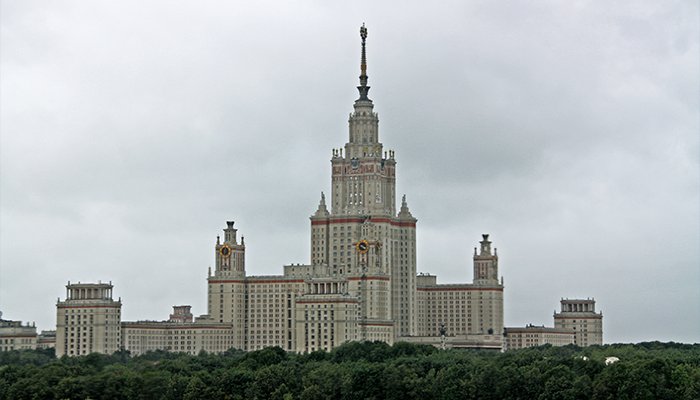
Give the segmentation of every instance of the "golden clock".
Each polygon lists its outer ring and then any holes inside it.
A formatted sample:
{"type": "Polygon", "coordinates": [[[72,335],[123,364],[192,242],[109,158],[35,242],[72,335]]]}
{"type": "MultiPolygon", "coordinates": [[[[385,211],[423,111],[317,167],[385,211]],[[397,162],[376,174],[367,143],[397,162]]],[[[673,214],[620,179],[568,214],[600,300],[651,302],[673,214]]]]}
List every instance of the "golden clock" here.
{"type": "Polygon", "coordinates": [[[227,245],[223,245],[219,250],[220,255],[224,257],[229,257],[231,253],[231,248],[227,245]]]}
{"type": "Polygon", "coordinates": [[[366,240],[359,240],[361,241],[357,242],[356,247],[357,251],[361,254],[366,254],[369,250],[369,242],[366,240]]]}

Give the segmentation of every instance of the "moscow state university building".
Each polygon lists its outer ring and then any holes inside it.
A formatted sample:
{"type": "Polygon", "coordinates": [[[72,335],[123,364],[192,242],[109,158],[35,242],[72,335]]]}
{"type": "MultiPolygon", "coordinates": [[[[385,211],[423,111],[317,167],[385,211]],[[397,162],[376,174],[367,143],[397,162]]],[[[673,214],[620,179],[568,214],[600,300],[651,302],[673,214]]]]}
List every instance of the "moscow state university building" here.
{"type": "MultiPolygon", "coordinates": [[[[210,323],[230,325],[232,346],[249,351],[276,345],[290,351],[305,352],[323,349],[329,350],[349,341],[369,341],[426,343],[438,346],[501,349],[503,326],[503,286],[498,274],[498,255],[485,234],[473,254],[473,279],[471,283],[439,284],[435,275],[417,274],[416,257],[416,219],[412,214],[404,197],[397,199],[395,187],[397,166],[394,151],[385,149],[379,139],[378,116],[369,97],[366,55],[367,30],[362,26],[361,68],[359,94],[349,118],[349,137],[343,148],[332,149],[330,198],[322,194],[316,211],[310,218],[310,264],[284,265],[283,275],[263,276],[247,275],[245,265],[245,243],[232,222],[228,222],[222,237],[217,237],[215,248],[215,269],[208,275],[208,315],[204,316],[210,323]]],[[[465,279],[469,263],[464,259],[465,279]]]]}

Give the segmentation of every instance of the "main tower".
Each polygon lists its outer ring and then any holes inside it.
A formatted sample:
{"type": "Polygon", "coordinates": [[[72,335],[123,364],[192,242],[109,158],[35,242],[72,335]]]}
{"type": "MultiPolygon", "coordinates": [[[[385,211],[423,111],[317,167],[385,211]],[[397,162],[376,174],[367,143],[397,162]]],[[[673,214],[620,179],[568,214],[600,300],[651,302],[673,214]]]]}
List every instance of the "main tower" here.
{"type": "Polygon", "coordinates": [[[354,103],[349,119],[349,139],[343,148],[333,149],[331,161],[331,201],[329,213],[323,193],[317,212],[311,217],[311,261],[313,265],[326,266],[330,275],[348,279],[350,293],[356,295],[360,302],[359,322],[361,339],[372,340],[388,334],[394,338],[413,335],[416,329],[414,316],[416,283],[415,219],[410,213],[404,195],[399,214],[396,213],[396,195],[395,191],[396,161],[392,150],[385,151],[379,139],[379,118],[369,97],[366,48],[367,30],[364,25],[360,28],[361,50],[359,97],[354,103]],[[375,332],[376,327],[383,327],[383,333],[375,332]]]}
{"type": "Polygon", "coordinates": [[[208,319],[220,324],[233,324],[233,346],[247,350],[254,350],[269,346],[279,346],[291,351],[306,352],[332,349],[348,341],[380,341],[388,343],[399,341],[440,344],[436,328],[446,326],[446,346],[501,349],[503,285],[498,282],[497,257],[486,234],[481,244],[481,252],[474,257],[474,282],[470,284],[438,284],[436,276],[416,275],[416,220],[410,211],[404,194],[399,201],[396,195],[396,162],[394,150],[385,150],[379,139],[379,119],[369,95],[367,68],[367,30],[364,25],[360,29],[361,46],[359,92],[348,121],[348,139],[344,146],[332,150],[330,205],[322,192],[316,212],[310,218],[310,264],[285,264],[283,275],[250,276],[246,274],[243,239],[238,243],[233,223],[229,221],[223,242],[218,237],[215,245],[216,267],[208,276],[208,319]]]}

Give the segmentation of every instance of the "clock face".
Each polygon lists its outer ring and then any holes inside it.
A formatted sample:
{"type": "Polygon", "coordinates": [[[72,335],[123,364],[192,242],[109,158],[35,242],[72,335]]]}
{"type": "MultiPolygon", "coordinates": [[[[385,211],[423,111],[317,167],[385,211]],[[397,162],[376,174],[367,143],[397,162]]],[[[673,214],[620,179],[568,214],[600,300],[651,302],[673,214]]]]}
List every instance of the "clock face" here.
{"type": "Polygon", "coordinates": [[[219,249],[220,254],[224,257],[228,257],[230,255],[231,251],[231,250],[226,244],[219,249]]]}
{"type": "Polygon", "coordinates": [[[356,246],[359,253],[364,254],[368,252],[369,248],[369,244],[366,240],[362,240],[358,242],[356,246]]]}

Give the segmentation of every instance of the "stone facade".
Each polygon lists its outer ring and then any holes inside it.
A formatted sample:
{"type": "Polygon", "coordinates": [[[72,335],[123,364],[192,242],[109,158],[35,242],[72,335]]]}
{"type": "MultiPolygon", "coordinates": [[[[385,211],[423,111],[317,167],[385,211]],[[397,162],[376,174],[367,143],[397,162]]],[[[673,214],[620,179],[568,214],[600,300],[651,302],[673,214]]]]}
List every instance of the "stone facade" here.
{"type": "Polygon", "coordinates": [[[122,338],[122,347],[133,355],[140,355],[149,351],[162,350],[187,353],[195,355],[203,351],[210,353],[221,353],[233,347],[234,340],[232,325],[213,321],[205,315],[194,319],[190,311],[190,306],[173,306],[173,313],[167,321],[149,321],[121,322],[122,338]]]}
{"type": "Polygon", "coordinates": [[[523,327],[506,327],[504,330],[504,350],[512,350],[549,344],[553,346],[564,346],[570,344],[574,344],[574,333],[570,330],[541,326],[530,325],[523,327]]]}
{"type": "Polygon", "coordinates": [[[561,346],[572,344],[579,346],[603,345],[602,313],[595,311],[595,299],[561,299],[561,313],[554,312],[554,328],[541,326],[536,326],[531,324],[524,327],[506,327],[504,331],[504,349],[509,350],[548,344],[555,346],[561,346]]]}
{"type": "MultiPolygon", "coordinates": [[[[349,137],[344,146],[331,151],[331,184],[330,211],[322,192],[317,209],[310,219],[310,264],[284,265],[282,275],[266,276],[248,276],[246,270],[244,237],[239,237],[233,221],[229,221],[214,245],[215,268],[207,273],[207,315],[192,322],[188,309],[176,309],[169,321],[124,322],[121,326],[124,348],[136,354],[158,349],[195,353],[202,350],[220,352],[232,347],[249,351],[277,345],[289,351],[306,352],[331,349],[349,341],[406,341],[458,347],[501,349],[503,325],[503,286],[498,274],[498,257],[486,234],[473,254],[473,283],[455,284],[439,284],[433,275],[417,275],[416,256],[416,220],[410,211],[404,194],[397,212],[395,152],[384,148],[379,139],[378,116],[368,95],[365,48],[366,28],[361,28],[362,48],[359,94],[349,118],[349,137]],[[438,325],[446,326],[445,338],[441,338],[438,325]]],[[[58,340],[64,354],[69,343],[66,333],[75,331],[63,304],[59,310],[58,340]]],[[[81,342],[82,347],[70,349],[77,354],[86,346],[81,342]]],[[[90,345],[93,351],[102,351],[102,347],[90,345]]]]}
{"type": "Polygon", "coordinates": [[[24,350],[37,348],[37,331],[35,326],[27,324],[23,325],[21,321],[13,321],[0,319],[0,351],[24,350]]]}
{"type": "Polygon", "coordinates": [[[574,344],[580,346],[599,345],[603,344],[602,312],[595,312],[595,299],[561,299],[561,312],[554,312],[554,327],[570,331],[574,333],[574,344]]]}
{"type": "Polygon", "coordinates": [[[56,351],[56,356],[60,357],[64,355],[75,356],[97,353],[111,354],[121,349],[121,299],[116,301],[112,299],[113,284],[109,283],[75,283],[71,285],[70,281],[66,287],[66,300],[57,302],[56,351]]]}
{"type": "Polygon", "coordinates": [[[42,349],[55,348],[56,340],[56,330],[42,330],[40,334],[37,337],[37,348],[42,349]]]}
{"type": "Polygon", "coordinates": [[[417,295],[418,301],[418,336],[435,336],[441,323],[447,328],[448,335],[467,335],[471,337],[483,336],[485,342],[491,341],[495,337],[499,339],[503,329],[503,286],[498,279],[498,257],[495,249],[491,249],[491,243],[488,239],[489,235],[484,234],[483,239],[480,243],[480,250],[474,249],[473,263],[474,279],[472,284],[437,284],[437,277],[427,274],[418,275],[417,295]]]}
{"type": "Polygon", "coordinates": [[[228,222],[222,239],[218,236],[215,246],[215,270],[208,275],[208,314],[217,322],[234,324],[235,347],[248,351],[276,345],[291,351],[306,352],[322,349],[329,350],[347,341],[362,340],[377,340],[391,343],[401,340],[440,345],[437,324],[442,323],[448,327],[448,339],[457,347],[501,348],[503,325],[503,286],[498,277],[498,257],[486,234],[473,258],[474,281],[470,284],[438,285],[435,277],[416,274],[416,220],[410,212],[404,195],[397,213],[395,188],[396,162],[394,150],[385,150],[379,139],[378,116],[368,95],[365,48],[366,31],[363,27],[359,96],[349,117],[349,139],[342,148],[332,150],[330,211],[323,193],[316,211],[310,218],[310,264],[285,266],[283,276],[247,276],[245,268],[245,247],[243,237],[239,243],[233,221],[228,222]]]}

